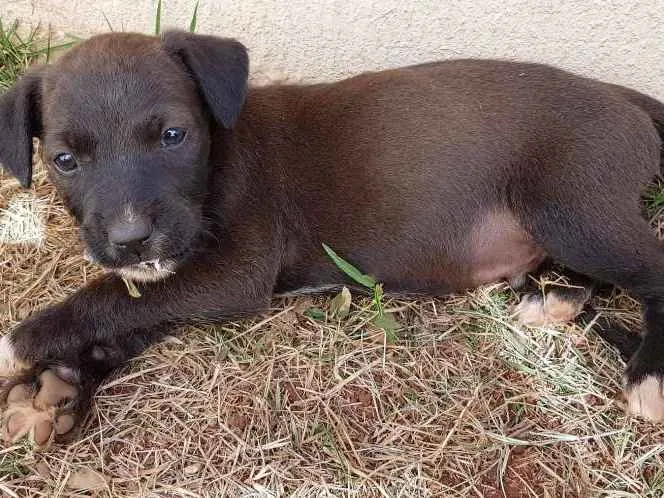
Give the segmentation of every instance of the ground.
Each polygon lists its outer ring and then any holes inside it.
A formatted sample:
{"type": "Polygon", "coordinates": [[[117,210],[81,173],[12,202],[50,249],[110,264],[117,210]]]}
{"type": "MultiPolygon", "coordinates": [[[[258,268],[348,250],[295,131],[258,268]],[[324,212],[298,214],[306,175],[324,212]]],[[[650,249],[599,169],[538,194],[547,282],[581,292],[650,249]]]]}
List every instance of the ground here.
{"type": "MultiPolygon", "coordinates": [[[[423,496],[660,496],[664,491],[662,427],[636,421],[624,416],[620,382],[623,366],[618,355],[593,332],[573,325],[550,328],[520,328],[509,314],[518,296],[504,283],[455,296],[414,300],[387,300],[387,306],[405,327],[395,344],[385,344],[383,333],[369,325],[371,302],[354,297],[351,315],[340,321],[329,318],[327,297],[274,300],[272,311],[253,320],[180,330],[117,373],[101,387],[81,438],[73,444],[36,453],[27,442],[0,449],[0,491],[10,496],[113,496],[423,496]]],[[[0,235],[18,198],[45,219],[46,236],[41,245],[4,243],[0,248],[0,330],[6,330],[32,311],[64,297],[99,272],[83,260],[75,229],[41,170],[28,198],[8,176],[0,177],[0,235]]],[[[618,291],[607,299],[596,300],[597,309],[638,327],[639,311],[635,302],[618,291]]]]}
{"type": "MultiPolygon", "coordinates": [[[[625,417],[621,392],[622,361],[593,331],[572,324],[553,328],[521,328],[509,314],[519,297],[504,283],[456,296],[410,300],[389,299],[386,304],[404,327],[395,343],[386,345],[383,333],[370,325],[372,303],[354,296],[350,315],[340,321],[330,318],[328,297],[274,300],[272,311],[251,320],[180,330],[115,374],[100,388],[80,439],[69,445],[36,452],[28,441],[0,448],[0,496],[107,496],[184,497],[188,496],[403,497],[455,496],[508,497],[662,496],[664,492],[664,428],[625,417]]],[[[65,297],[99,272],[83,260],[75,229],[40,169],[32,189],[26,193],[0,172],[0,335],[31,312],[65,297]],[[32,234],[27,243],[15,244],[15,231],[32,234]],[[17,215],[26,225],[16,229],[17,215]]],[[[639,306],[619,290],[594,302],[596,309],[636,328],[640,325],[639,306]]],[[[661,234],[656,198],[652,202],[655,232],[661,234]]]]}

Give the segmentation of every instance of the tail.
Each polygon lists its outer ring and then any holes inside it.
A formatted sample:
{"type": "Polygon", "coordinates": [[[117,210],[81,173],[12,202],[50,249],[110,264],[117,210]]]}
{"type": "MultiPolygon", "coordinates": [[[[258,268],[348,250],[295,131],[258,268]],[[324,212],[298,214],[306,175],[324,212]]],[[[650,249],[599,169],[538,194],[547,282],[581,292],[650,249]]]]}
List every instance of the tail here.
{"type": "Polygon", "coordinates": [[[648,114],[649,114],[662,140],[664,141],[664,103],[661,102],[649,96],[634,90],[618,85],[612,84],[608,84],[608,87],[615,93],[616,93],[634,105],[640,108],[648,114]]]}

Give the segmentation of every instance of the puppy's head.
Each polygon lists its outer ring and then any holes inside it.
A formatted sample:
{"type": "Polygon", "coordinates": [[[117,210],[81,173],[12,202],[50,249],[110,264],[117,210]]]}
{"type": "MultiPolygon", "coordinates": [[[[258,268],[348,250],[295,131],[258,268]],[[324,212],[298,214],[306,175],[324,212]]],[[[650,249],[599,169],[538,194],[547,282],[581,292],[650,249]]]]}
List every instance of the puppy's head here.
{"type": "Polygon", "coordinates": [[[0,162],[26,187],[30,185],[32,172],[32,137],[40,137],[42,144],[42,154],[51,178],[69,209],[79,222],[87,253],[97,263],[136,279],[149,280],[167,276],[186,258],[204,229],[203,208],[209,188],[211,132],[217,126],[231,128],[240,112],[247,90],[248,60],[245,48],[236,41],[180,32],[169,32],[159,38],[140,35],[115,33],[94,37],[72,49],[54,65],[35,68],[0,98],[0,162]]]}

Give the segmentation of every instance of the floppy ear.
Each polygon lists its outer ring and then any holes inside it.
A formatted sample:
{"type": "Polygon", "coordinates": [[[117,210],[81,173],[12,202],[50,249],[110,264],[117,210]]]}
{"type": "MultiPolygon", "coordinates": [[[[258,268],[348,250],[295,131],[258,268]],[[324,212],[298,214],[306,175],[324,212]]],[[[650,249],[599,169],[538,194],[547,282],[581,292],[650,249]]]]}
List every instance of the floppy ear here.
{"type": "Polygon", "coordinates": [[[32,161],[33,145],[32,138],[41,135],[42,128],[41,119],[41,93],[40,88],[41,78],[38,72],[32,72],[25,75],[9,90],[0,96],[0,164],[18,179],[22,186],[26,188],[30,186],[32,177],[32,161]]]}
{"type": "Polygon", "coordinates": [[[162,36],[162,45],[164,50],[183,64],[191,77],[195,80],[204,99],[216,119],[226,128],[232,127],[240,113],[246,95],[249,65],[247,50],[243,45],[235,40],[195,34],[179,31],[167,31],[162,36]]]}

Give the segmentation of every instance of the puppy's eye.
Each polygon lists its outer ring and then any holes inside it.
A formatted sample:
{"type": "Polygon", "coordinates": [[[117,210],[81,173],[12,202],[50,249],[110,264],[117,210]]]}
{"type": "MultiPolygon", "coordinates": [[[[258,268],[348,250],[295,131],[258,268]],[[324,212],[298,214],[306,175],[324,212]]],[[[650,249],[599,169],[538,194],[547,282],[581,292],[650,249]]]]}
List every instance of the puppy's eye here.
{"type": "Polygon", "coordinates": [[[161,141],[162,146],[167,147],[173,147],[178,145],[182,143],[186,135],[186,131],[181,128],[169,128],[162,134],[161,141]]]}
{"type": "Polygon", "coordinates": [[[70,173],[77,169],[78,165],[76,160],[72,154],[68,153],[61,153],[54,157],[53,162],[57,170],[65,174],[70,173]]]}

